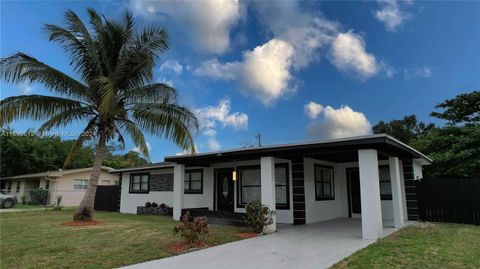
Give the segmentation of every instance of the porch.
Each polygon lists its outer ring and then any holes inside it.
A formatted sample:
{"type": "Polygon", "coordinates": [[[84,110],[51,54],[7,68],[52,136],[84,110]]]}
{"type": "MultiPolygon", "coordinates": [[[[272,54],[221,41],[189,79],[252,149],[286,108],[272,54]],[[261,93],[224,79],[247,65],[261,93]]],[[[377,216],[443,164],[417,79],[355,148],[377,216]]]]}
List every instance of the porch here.
{"type": "Polygon", "coordinates": [[[421,166],[430,163],[429,159],[419,152],[395,139],[386,135],[373,135],[369,136],[311,143],[295,144],[235,150],[221,152],[167,157],[166,161],[173,162],[173,217],[179,221],[183,208],[208,207],[210,211],[227,211],[241,213],[245,212],[244,206],[250,201],[259,200],[276,213],[273,224],[267,227],[267,232],[276,232],[278,223],[305,224],[340,218],[359,218],[361,226],[362,239],[379,239],[385,232],[382,221],[389,221],[397,228],[403,227],[407,219],[407,203],[405,189],[405,177],[421,178],[421,166]],[[412,172],[404,172],[404,164],[410,163],[412,172]],[[195,196],[195,188],[201,191],[202,196],[195,196]],[[388,200],[383,200],[384,196],[389,196],[388,200]],[[383,171],[382,166],[388,168],[383,171]]]}

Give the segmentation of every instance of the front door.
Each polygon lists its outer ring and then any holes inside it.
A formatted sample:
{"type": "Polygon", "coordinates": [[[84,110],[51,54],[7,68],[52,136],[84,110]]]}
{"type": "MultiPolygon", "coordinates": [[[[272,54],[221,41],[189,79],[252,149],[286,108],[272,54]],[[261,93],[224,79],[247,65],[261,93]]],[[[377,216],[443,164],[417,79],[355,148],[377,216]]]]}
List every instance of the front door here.
{"type": "Polygon", "coordinates": [[[359,172],[358,168],[349,168],[351,169],[347,169],[347,187],[348,191],[349,211],[350,209],[349,215],[350,217],[361,214],[361,206],[360,185],[360,181],[359,172]]]}
{"type": "Polygon", "coordinates": [[[215,179],[216,183],[216,193],[217,211],[229,211],[234,212],[234,183],[232,179],[232,175],[233,169],[220,169],[216,171],[216,175],[215,179]]]}

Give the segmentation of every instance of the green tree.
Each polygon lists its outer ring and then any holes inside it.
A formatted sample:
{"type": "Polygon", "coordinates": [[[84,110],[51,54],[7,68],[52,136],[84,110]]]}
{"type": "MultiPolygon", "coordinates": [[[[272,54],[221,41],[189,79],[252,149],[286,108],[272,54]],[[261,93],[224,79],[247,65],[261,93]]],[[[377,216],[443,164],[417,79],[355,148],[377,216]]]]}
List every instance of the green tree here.
{"type": "Polygon", "coordinates": [[[95,141],[95,157],[88,187],[78,209],[74,214],[74,220],[88,220],[93,218],[93,211],[96,189],[107,143],[116,140],[124,144],[124,135],[128,135],[147,157],[148,151],[142,130],[169,139],[182,148],[194,150],[193,132],[198,131],[198,123],[194,114],[186,108],[178,105],[176,99],[177,94],[175,89],[161,83],[151,83],[153,79],[153,67],[158,56],[169,48],[169,44],[166,31],[159,27],[153,25],[136,32],[132,15],[128,11],[119,22],[107,19],[92,9],[88,9],[90,30],[74,12],[69,9],[65,14],[65,27],[47,24],[43,27],[51,40],[59,43],[70,57],[70,63],[79,78],[72,77],[24,53],[19,52],[0,61],[1,75],[7,83],[39,83],[56,94],[54,96],[36,95],[27,95],[10,97],[0,101],[0,127],[16,120],[23,119],[44,120],[44,124],[40,127],[39,132],[68,125],[75,121],[86,122],[85,128],[72,147],[65,161],[66,166],[71,162],[79,148],[87,141],[95,141]]]}
{"type": "Polygon", "coordinates": [[[149,163],[147,159],[142,158],[138,152],[132,151],[130,151],[127,153],[119,155],[115,155],[111,153],[108,153],[105,157],[103,165],[111,167],[117,169],[134,167],[148,164],[149,163]]]}
{"type": "Polygon", "coordinates": [[[425,175],[431,177],[471,177],[476,178],[480,177],[480,126],[446,126],[443,128],[434,128],[427,134],[412,142],[412,146],[417,149],[426,154],[433,160],[433,164],[425,167],[425,175]]]}
{"type": "Polygon", "coordinates": [[[480,91],[474,91],[470,93],[461,94],[452,99],[448,99],[434,107],[438,109],[442,109],[445,111],[439,112],[432,112],[430,116],[442,119],[447,120],[449,124],[455,125],[456,124],[463,124],[469,126],[474,126],[480,124],[480,91]]]}
{"type": "Polygon", "coordinates": [[[417,122],[416,115],[409,115],[400,120],[392,120],[388,122],[381,121],[377,124],[372,127],[374,133],[376,134],[385,133],[394,137],[405,143],[410,144],[413,140],[426,133],[434,127],[433,123],[428,124],[421,122],[417,122]]]}

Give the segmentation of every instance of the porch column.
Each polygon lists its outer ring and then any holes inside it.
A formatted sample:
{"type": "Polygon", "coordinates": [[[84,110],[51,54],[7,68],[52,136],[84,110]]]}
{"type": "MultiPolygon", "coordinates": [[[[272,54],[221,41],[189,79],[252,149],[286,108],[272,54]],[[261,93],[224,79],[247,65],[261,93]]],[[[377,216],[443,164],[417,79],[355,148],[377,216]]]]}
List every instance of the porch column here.
{"type": "MultiPolygon", "coordinates": [[[[275,204],[276,206],[275,195],[275,161],[274,157],[262,157],[260,161],[261,165],[261,203],[266,206],[271,210],[275,211],[276,209],[275,204]]],[[[272,233],[276,231],[276,214],[273,217],[273,223],[265,228],[265,233],[272,233]]]]}
{"type": "Polygon", "coordinates": [[[183,200],[184,192],[184,187],[185,169],[185,165],[181,164],[175,164],[174,167],[174,175],[173,198],[173,219],[178,220],[182,219],[181,218],[181,213],[183,208],[183,204],[184,198],[183,200]]]}
{"type": "Polygon", "coordinates": [[[390,176],[391,180],[392,196],[393,211],[395,228],[399,228],[404,226],[404,217],[403,213],[404,213],[403,205],[402,192],[405,192],[405,189],[402,189],[400,174],[400,162],[398,157],[390,157],[389,160],[390,176]]]}
{"type": "Polygon", "coordinates": [[[360,182],[362,222],[362,235],[363,239],[370,239],[375,240],[379,238],[383,235],[381,204],[380,195],[379,176],[377,151],[373,149],[358,150],[360,182]]]}

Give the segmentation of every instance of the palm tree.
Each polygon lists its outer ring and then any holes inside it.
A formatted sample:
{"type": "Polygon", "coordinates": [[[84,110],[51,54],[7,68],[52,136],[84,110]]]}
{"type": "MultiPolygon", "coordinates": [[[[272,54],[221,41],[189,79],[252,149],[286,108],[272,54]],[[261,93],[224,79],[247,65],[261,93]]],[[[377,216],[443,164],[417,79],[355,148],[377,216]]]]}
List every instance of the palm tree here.
{"type": "Polygon", "coordinates": [[[68,125],[75,121],[85,123],[85,128],[72,147],[65,161],[64,166],[68,165],[79,148],[88,141],[96,142],[94,163],[88,187],[79,207],[74,216],[74,220],[90,220],[93,216],[93,208],[96,190],[107,143],[117,141],[124,146],[124,135],[129,136],[137,147],[148,157],[148,151],[143,131],[169,139],[182,148],[195,152],[193,134],[198,131],[198,122],[195,116],[188,108],[178,105],[176,99],[177,94],[175,89],[162,83],[152,83],[155,62],[159,55],[169,48],[167,33],[163,29],[153,25],[145,28],[138,32],[134,32],[134,23],[131,13],[126,12],[121,22],[113,21],[101,16],[94,9],[88,9],[90,30],[73,11],[69,10],[65,13],[65,27],[48,24],[44,26],[50,41],[58,42],[70,56],[70,64],[80,79],[74,78],[22,52],[18,52],[11,56],[0,60],[0,76],[8,83],[39,83],[54,93],[54,96],[38,95],[25,95],[10,97],[0,101],[0,127],[15,120],[28,119],[45,121],[39,129],[39,133],[68,125]]]}

